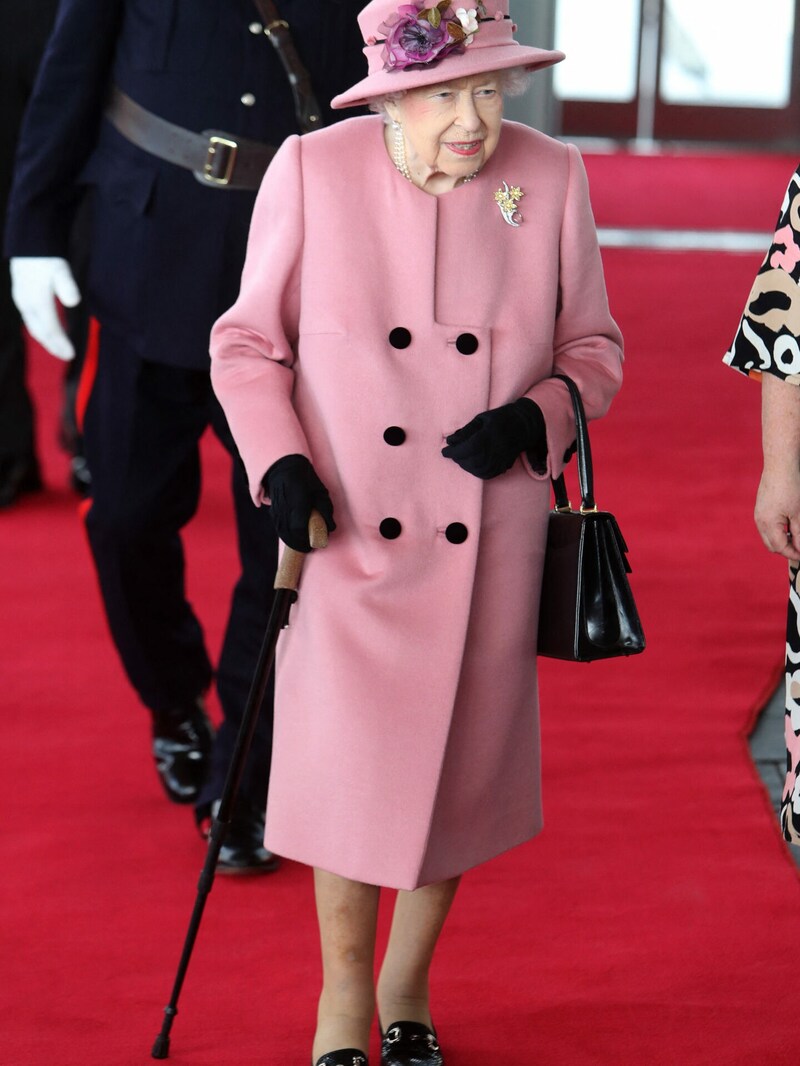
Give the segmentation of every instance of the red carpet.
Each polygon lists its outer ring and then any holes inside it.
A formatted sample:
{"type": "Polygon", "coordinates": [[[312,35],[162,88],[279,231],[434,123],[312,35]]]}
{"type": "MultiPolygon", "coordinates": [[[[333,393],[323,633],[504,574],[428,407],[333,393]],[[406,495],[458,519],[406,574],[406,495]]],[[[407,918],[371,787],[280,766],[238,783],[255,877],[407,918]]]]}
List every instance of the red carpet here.
{"type": "Polygon", "coordinates": [[[678,229],[723,229],[770,232],[774,226],[782,194],[797,163],[794,157],[782,155],[744,156],[730,154],[686,155],[682,154],[644,155],[622,151],[612,154],[591,154],[586,159],[592,190],[592,197],[598,226],[667,227],[678,229]]]}
{"type": "MultiPolygon", "coordinates": [[[[629,345],[627,383],[609,418],[594,429],[599,503],[616,511],[631,548],[635,587],[650,643],[645,655],[627,662],[578,666],[542,664],[546,830],[540,839],[466,876],[435,970],[435,1014],[452,1066],[788,1066],[796,1061],[795,947],[800,941],[799,885],[747,752],[745,736],[755,709],[773,687],[782,652],[784,567],[762,549],[751,522],[752,498],[758,474],[758,389],[720,365],[759,258],[750,256],[680,255],[617,251],[605,255],[611,299],[629,345]]],[[[4,1066],[129,1066],[146,1063],[172,981],[203,858],[187,812],[164,802],[149,764],[146,722],[110,650],[74,502],[64,488],[65,464],[52,446],[59,365],[38,354],[32,366],[49,491],[0,516],[4,738],[0,1064],[4,1066]]],[[[179,1066],[307,1064],[317,978],[316,941],[308,873],[290,864],[268,880],[216,881],[173,1031],[172,1062],[179,1066]]],[[[224,460],[209,441],[203,508],[189,535],[190,587],[216,649],[234,568],[224,460]]],[[[773,216],[789,170],[758,194],[773,216]]]]}

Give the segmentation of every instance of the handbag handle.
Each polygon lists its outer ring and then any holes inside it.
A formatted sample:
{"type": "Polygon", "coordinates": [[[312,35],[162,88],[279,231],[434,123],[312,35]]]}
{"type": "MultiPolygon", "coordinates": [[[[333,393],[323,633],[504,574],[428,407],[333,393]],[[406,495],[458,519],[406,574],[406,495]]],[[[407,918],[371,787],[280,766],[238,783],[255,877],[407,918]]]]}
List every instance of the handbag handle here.
{"type": "MultiPolygon", "coordinates": [[[[588,431],[588,423],[581,395],[573,380],[564,374],[556,374],[552,376],[564,382],[570,394],[576,423],[577,461],[581,501],[580,513],[597,512],[594,494],[592,455],[588,431]]],[[[565,479],[563,473],[552,480],[557,510],[570,511],[571,507],[568,496],[565,479]]]]}

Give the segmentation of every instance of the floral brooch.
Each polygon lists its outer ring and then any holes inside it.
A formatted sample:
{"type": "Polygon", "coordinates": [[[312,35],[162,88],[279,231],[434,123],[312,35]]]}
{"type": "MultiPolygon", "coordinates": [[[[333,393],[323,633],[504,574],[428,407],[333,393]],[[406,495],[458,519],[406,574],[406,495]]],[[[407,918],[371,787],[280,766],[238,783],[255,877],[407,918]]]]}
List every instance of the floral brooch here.
{"type": "Polygon", "coordinates": [[[478,14],[485,15],[485,9],[482,2],[473,8],[460,7],[453,10],[450,0],[444,0],[430,7],[426,6],[426,0],[417,0],[412,4],[404,4],[377,29],[386,35],[383,52],[384,71],[403,70],[416,66],[428,64],[454,53],[462,52],[472,41],[479,28],[478,14]]]}
{"type": "Polygon", "coordinates": [[[523,190],[518,186],[509,187],[507,182],[503,180],[502,187],[495,192],[494,197],[505,222],[514,227],[519,227],[523,220],[523,216],[518,209],[519,202],[524,195],[523,190]]]}

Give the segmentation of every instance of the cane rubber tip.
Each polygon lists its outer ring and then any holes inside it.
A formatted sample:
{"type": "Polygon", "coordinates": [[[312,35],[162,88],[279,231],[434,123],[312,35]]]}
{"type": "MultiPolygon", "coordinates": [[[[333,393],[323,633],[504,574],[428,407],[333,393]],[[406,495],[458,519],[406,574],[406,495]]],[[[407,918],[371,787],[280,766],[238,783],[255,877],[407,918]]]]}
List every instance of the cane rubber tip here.
{"type": "Polygon", "coordinates": [[[161,1060],[169,1058],[169,1037],[163,1034],[159,1034],[154,1043],[151,1053],[151,1058],[161,1060]]]}

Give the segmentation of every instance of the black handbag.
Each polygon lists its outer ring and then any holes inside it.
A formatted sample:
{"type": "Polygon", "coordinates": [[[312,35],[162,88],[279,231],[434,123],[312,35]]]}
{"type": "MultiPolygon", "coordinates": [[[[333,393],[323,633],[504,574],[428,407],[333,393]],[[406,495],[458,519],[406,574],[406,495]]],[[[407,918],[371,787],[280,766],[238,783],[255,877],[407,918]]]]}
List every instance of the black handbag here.
{"type": "Polygon", "coordinates": [[[556,374],[569,388],[576,420],[577,461],[582,504],[578,510],[571,508],[563,474],[552,482],[556,504],[549,517],[542,587],[538,637],[538,654],[559,659],[584,662],[640,653],[646,648],[644,634],[627,575],[632,571],[627,559],[627,547],[614,516],[597,508],[594,497],[592,460],[585,412],[580,394],[574,382],[565,375],[556,374]]]}

